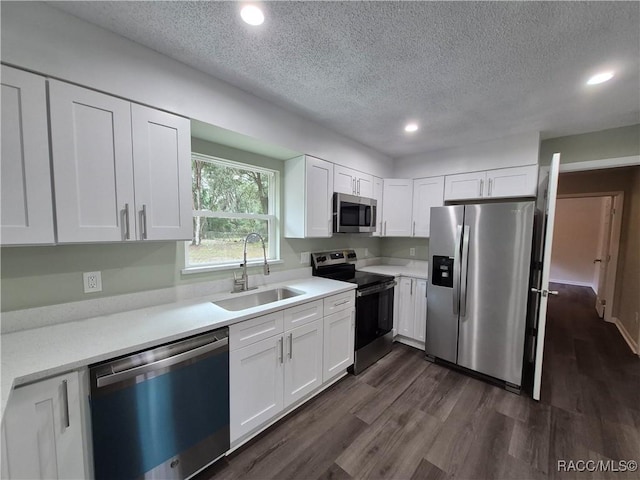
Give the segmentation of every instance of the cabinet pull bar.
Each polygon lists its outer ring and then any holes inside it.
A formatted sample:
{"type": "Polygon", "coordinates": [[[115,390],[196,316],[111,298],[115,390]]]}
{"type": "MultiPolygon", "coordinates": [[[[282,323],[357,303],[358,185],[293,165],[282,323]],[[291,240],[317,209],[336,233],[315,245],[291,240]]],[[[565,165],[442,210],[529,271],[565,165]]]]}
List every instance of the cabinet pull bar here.
{"type": "Polygon", "coordinates": [[[387,231],[387,221],[385,221],[384,224],[384,234],[386,237],[387,231]]]}
{"type": "Polygon", "coordinates": [[[128,240],[130,239],[130,229],[129,222],[130,224],[129,209],[129,204],[125,203],[124,213],[125,225],[125,239],[128,240]]]}
{"type": "Polygon", "coordinates": [[[491,178],[487,181],[489,182],[488,187],[488,196],[490,197],[492,194],[492,187],[493,181],[491,178]]]}
{"type": "Polygon", "coordinates": [[[69,405],[68,396],[68,384],[67,380],[62,380],[62,395],[64,419],[63,422],[65,429],[70,427],[70,423],[69,405]]]}
{"type": "Polygon", "coordinates": [[[484,184],[483,180],[480,180],[479,189],[479,196],[482,197],[483,195],[483,182],[484,184]]]}
{"type": "Polygon", "coordinates": [[[413,295],[413,291],[414,279],[411,279],[410,292],[411,297],[413,295]]]}
{"type": "Polygon", "coordinates": [[[354,177],[352,180],[352,189],[353,195],[356,195],[357,192],[356,187],[356,180],[354,177]]]}
{"type": "Polygon", "coordinates": [[[284,358],[284,344],[283,337],[280,337],[278,341],[279,343],[280,353],[279,360],[282,365],[284,358]]]}
{"type": "Polygon", "coordinates": [[[413,221],[413,236],[415,236],[416,223],[417,222],[413,221]]]}
{"type": "Polygon", "coordinates": [[[360,179],[358,179],[357,182],[357,194],[360,195],[360,179]]]}
{"type": "Polygon", "coordinates": [[[146,204],[143,204],[142,209],[143,228],[142,237],[143,239],[147,239],[147,208],[146,204]]]}
{"type": "Polygon", "coordinates": [[[293,337],[292,339],[293,335],[291,332],[289,335],[289,359],[292,359],[293,337]]]}
{"type": "Polygon", "coordinates": [[[343,301],[333,304],[335,305],[333,306],[337,306],[345,304],[349,302],[350,300],[348,299],[343,301]]]}

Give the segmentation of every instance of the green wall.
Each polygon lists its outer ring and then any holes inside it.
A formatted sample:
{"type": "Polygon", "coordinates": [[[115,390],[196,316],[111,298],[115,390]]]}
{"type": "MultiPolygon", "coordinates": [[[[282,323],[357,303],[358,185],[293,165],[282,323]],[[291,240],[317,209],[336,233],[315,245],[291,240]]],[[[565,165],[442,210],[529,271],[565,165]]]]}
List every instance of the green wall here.
{"type": "MultiPolygon", "coordinates": [[[[124,244],[94,244],[33,247],[6,247],[0,249],[1,311],[7,311],[63,303],[169,287],[177,285],[230,278],[234,275],[231,270],[185,275],[180,272],[184,265],[184,242],[133,242],[124,244]],[[102,271],[103,291],[86,295],[83,291],[82,272],[102,271]]],[[[284,263],[271,266],[271,271],[275,272],[302,267],[300,253],[342,248],[355,248],[359,258],[364,258],[365,247],[370,256],[381,256],[381,239],[356,235],[342,235],[326,239],[281,239],[281,258],[284,263]]],[[[197,139],[192,139],[192,151],[274,169],[281,173],[281,199],[283,188],[283,162],[278,160],[197,139]]],[[[256,273],[262,272],[260,268],[249,269],[256,273]]]]}
{"type": "Polygon", "coordinates": [[[419,238],[389,237],[381,239],[382,246],[381,249],[381,256],[415,260],[428,260],[428,252],[429,238],[419,238]],[[410,248],[415,248],[415,256],[410,256],[410,248]]]}

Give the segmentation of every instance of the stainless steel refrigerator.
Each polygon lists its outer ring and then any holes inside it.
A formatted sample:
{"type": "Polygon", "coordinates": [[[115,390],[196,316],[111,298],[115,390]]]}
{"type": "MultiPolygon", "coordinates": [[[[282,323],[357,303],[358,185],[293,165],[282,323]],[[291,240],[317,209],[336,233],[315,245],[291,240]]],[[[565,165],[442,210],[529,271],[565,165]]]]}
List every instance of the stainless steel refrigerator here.
{"type": "Polygon", "coordinates": [[[438,207],[431,208],[431,221],[429,246],[430,270],[427,298],[427,325],[425,351],[430,360],[440,359],[505,382],[508,389],[518,390],[522,384],[522,373],[531,262],[531,256],[535,202],[510,202],[438,207]]]}

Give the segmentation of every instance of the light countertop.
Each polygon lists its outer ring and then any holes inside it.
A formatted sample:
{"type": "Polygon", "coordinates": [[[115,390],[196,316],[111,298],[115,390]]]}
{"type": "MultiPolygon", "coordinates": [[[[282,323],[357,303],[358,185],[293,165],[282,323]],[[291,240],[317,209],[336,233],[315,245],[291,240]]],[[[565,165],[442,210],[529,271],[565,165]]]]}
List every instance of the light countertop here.
{"type": "Polygon", "coordinates": [[[234,312],[225,310],[210,302],[230,297],[230,293],[218,293],[205,297],[49,326],[1,335],[1,350],[2,366],[0,415],[3,415],[11,392],[14,387],[83,367],[95,363],[229,325],[278,310],[354,289],[356,285],[317,277],[308,277],[303,279],[267,285],[248,293],[285,286],[304,291],[302,295],[260,306],[234,312]]]}

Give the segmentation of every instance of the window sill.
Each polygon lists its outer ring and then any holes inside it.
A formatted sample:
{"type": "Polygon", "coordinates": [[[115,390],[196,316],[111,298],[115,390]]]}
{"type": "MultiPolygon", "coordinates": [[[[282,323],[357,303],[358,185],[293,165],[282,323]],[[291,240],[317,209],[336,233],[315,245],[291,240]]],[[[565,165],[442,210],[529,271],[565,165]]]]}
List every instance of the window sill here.
{"type": "MultiPolygon", "coordinates": [[[[203,273],[220,271],[235,270],[241,268],[239,262],[235,262],[232,264],[224,264],[212,265],[194,266],[186,267],[181,270],[182,275],[198,274],[203,273]]],[[[253,260],[247,262],[247,268],[260,267],[264,265],[264,260],[253,260]]],[[[268,260],[269,266],[283,264],[283,260],[277,259],[279,260],[268,260]]]]}

